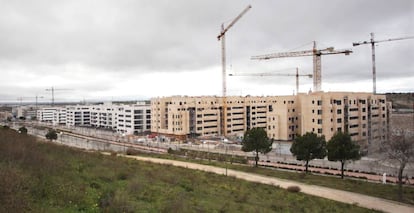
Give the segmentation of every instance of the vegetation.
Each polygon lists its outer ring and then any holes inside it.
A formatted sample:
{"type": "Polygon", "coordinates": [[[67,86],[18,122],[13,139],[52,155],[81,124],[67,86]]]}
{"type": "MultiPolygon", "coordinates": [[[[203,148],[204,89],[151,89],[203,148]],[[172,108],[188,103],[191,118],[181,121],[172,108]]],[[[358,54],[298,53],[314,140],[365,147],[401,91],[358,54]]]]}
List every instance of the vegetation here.
{"type": "Polygon", "coordinates": [[[314,133],[307,132],[305,135],[296,137],[292,145],[290,150],[293,155],[297,157],[295,158],[300,161],[304,161],[306,162],[305,167],[305,173],[308,173],[308,165],[309,161],[317,158],[318,159],[323,159],[326,155],[326,142],[324,136],[318,136],[314,133]]]}
{"type": "Polygon", "coordinates": [[[256,155],[255,160],[255,165],[257,168],[258,164],[259,158],[259,153],[265,154],[271,151],[272,149],[272,145],[273,141],[269,139],[265,130],[266,129],[260,128],[253,128],[245,132],[242,144],[242,151],[247,152],[255,151],[256,155]]]}
{"type": "Polygon", "coordinates": [[[57,132],[53,129],[49,129],[49,130],[45,136],[47,140],[48,138],[50,141],[58,139],[57,138],[57,132]]]}
{"type": "Polygon", "coordinates": [[[334,134],[334,135],[329,141],[327,145],[328,155],[328,160],[333,161],[339,161],[341,164],[341,177],[343,180],[344,176],[344,168],[346,161],[351,160],[358,160],[361,158],[360,151],[359,153],[360,148],[357,144],[352,141],[350,135],[346,133],[341,133],[343,132],[339,131],[334,134]]]}
{"type": "Polygon", "coordinates": [[[28,131],[26,127],[22,126],[24,127],[21,127],[18,129],[19,133],[23,134],[27,134],[27,130],[28,131]]]}
{"type": "Polygon", "coordinates": [[[213,160],[221,162],[226,162],[243,164],[247,164],[249,159],[250,160],[254,160],[255,159],[251,157],[237,156],[238,155],[232,156],[228,156],[231,154],[225,154],[210,152],[194,150],[186,149],[180,148],[182,149],[176,150],[169,149],[167,153],[177,155],[184,156],[190,159],[204,159],[213,160]]]}
{"type": "MultiPolygon", "coordinates": [[[[155,157],[169,159],[192,162],[202,164],[209,165],[236,170],[253,173],[284,179],[291,180],[308,184],[323,186],[331,188],[353,192],[386,199],[403,202],[414,205],[414,187],[406,185],[403,188],[404,199],[401,201],[397,195],[398,191],[398,187],[393,184],[380,184],[381,180],[379,178],[377,183],[361,179],[358,180],[354,179],[341,179],[336,176],[332,176],[332,173],[311,174],[305,175],[296,171],[288,171],[270,167],[266,168],[257,167],[253,167],[241,164],[235,164],[229,165],[224,162],[218,160],[216,161],[209,161],[202,159],[203,155],[214,154],[219,154],[217,153],[202,153],[201,151],[187,150],[194,153],[185,155],[186,151],[177,151],[169,150],[172,155],[156,154],[140,153],[141,156],[155,157]]],[[[249,160],[253,160],[254,158],[249,157],[249,160]]],[[[414,179],[410,179],[412,182],[414,179]]]]}
{"type": "Polygon", "coordinates": [[[0,212],[372,212],[370,210],[299,193],[293,193],[271,186],[239,180],[229,177],[198,171],[190,171],[184,168],[147,163],[129,159],[119,158],[113,155],[104,155],[56,145],[49,143],[36,143],[34,138],[11,130],[0,129],[0,212]]]}
{"type": "Polygon", "coordinates": [[[414,135],[409,135],[407,131],[399,130],[401,131],[394,131],[389,141],[385,142],[384,146],[384,150],[386,150],[387,158],[394,162],[398,163],[398,187],[399,185],[398,195],[401,201],[403,198],[403,191],[402,193],[403,187],[402,188],[403,180],[403,173],[406,166],[409,162],[414,162],[414,135]]]}

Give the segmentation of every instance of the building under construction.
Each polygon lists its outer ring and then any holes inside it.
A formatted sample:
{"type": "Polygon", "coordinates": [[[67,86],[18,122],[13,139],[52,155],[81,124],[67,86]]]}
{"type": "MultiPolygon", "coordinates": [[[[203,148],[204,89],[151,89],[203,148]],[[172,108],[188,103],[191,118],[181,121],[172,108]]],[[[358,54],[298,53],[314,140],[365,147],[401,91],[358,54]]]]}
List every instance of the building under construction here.
{"type": "Polygon", "coordinates": [[[230,96],[225,99],[221,97],[211,96],[194,97],[180,96],[157,98],[151,99],[151,131],[179,138],[183,138],[198,136],[242,136],[246,130],[256,127],[266,128],[269,138],[284,141],[291,141],[298,135],[302,135],[308,132],[313,132],[319,135],[324,135],[327,141],[338,131],[348,132],[354,141],[358,141],[362,145],[367,145],[373,142],[383,141],[387,139],[388,135],[389,114],[391,110],[391,104],[386,102],[386,95],[374,95],[370,93],[335,92],[314,92],[314,93],[285,96],[269,96],[265,97],[249,96],[230,96]],[[223,100],[227,101],[223,105],[223,100]],[[223,110],[224,105],[227,109],[223,110]]]}

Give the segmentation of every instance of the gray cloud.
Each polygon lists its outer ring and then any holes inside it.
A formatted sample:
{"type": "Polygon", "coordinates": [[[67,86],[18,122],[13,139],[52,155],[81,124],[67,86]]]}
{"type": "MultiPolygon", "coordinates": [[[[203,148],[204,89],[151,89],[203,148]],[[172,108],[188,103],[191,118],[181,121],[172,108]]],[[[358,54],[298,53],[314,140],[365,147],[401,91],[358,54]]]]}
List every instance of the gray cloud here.
{"type": "MultiPolygon", "coordinates": [[[[226,35],[227,56],[229,71],[252,72],[265,72],[295,66],[307,71],[312,71],[312,57],[293,59],[276,59],[264,62],[250,61],[250,56],[276,52],[307,49],[311,49],[310,41],[317,40],[319,47],[335,46],[336,49],[353,48],[354,53],[349,56],[338,55],[322,57],[323,81],[332,83],[345,81],[350,82],[371,78],[371,54],[369,45],[351,48],[352,42],[369,40],[369,32],[375,32],[378,39],[386,39],[396,37],[414,35],[413,1],[407,0],[389,1],[385,0],[315,1],[296,0],[292,1],[186,1],[182,0],[174,1],[127,0],[123,1],[57,1],[45,0],[35,1],[1,1],[0,16],[0,67],[2,91],[1,95],[17,96],[26,91],[24,84],[14,82],[17,78],[26,81],[30,88],[44,88],[54,84],[62,86],[79,88],[78,96],[87,96],[94,91],[113,91],[125,79],[143,79],[142,74],[191,71],[196,73],[210,68],[220,82],[220,43],[216,38],[220,30],[221,22],[227,24],[250,3],[253,7],[226,35]],[[50,84],[44,80],[51,79],[50,84]]],[[[414,73],[413,57],[414,39],[404,41],[380,43],[377,48],[378,78],[392,78],[413,77],[414,73]]],[[[249,78],[245,83],[273,84],[272,78],[249,78]]],[[[141,94],[152,90],[136,92],[141,94]]],[[[285,85],[292,83],[284,80],[285,85]]]]}

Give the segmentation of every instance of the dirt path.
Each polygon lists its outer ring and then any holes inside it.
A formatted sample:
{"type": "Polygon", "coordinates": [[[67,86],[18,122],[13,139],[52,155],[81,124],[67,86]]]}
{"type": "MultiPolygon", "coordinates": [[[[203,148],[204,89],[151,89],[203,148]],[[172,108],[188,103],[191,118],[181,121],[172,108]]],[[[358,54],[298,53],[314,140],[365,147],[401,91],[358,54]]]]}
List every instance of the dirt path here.
{"type": "MultiPolygon", "coordinates": [[[[301,192],[308,194],[350,204],[354,204],[365,208],[378,210],[386,212],[413,213],[414,211],[414,206],[411,206],[393,201],[383,199],[360,194],[313,185],[309,185],[297,182],[270,177],[249,173],[227,169],[227,175],[242,179],[249,181],[287,188],[289,186],[298,186],[301,188],[301,192]]],[[[138,160],[162,164],[167,164],[191,169],[198,170],[220,174],[226,174],[226,169],[224,168],[179,161],[164,159],[134,156],[127,156],[126,157],[138,160]]]]}

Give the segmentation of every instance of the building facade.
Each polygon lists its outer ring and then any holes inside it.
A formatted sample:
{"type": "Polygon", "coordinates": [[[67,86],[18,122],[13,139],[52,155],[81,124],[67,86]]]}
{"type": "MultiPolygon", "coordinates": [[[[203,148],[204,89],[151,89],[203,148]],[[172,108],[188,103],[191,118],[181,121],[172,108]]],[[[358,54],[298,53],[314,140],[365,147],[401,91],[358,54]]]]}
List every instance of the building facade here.
{"type": "Polygon", "coordinates": [[[144,102],[138,102],[137,104],[131,105],[123,105],[118,113],[117,120],[117,127],[116,129],[118,133],[129,135],[134,134],[141,134],[150,132],[151,128],[151,110],[149,105],[144,102]]]}
{"type": "Polygon", "coordinates": [[[223,98],[214,96],[200,97],[184,97],[180,96],[157,98],[151,99],[152,124],[151,131],[182,138],[194,136],[216,136],[220,135],[233,136],[241,136],[249,129],[256,127],[266,128],[269,138],[284,141],[291,141],[298,135],[302,135],[308,132],[313,132],[319,135],[324,135],[328,141],[336,131],[348,132],[354,141],[367,144],[373,141],[386,140],[388,132],[390,105],[386,100],[385,95],[374,95],[370,93],[330,92],[315,92],[315,93],[281,96],[255,97],[251,96],[241,97],[235,96],[223,98]]]}
{"type": "Polygon", "coordinates": [[[45,107],[38,110],[37,111],[37,120],[40,122],[57,123],[55,122],[60,123],[60,118],[62,119],[66,119],[66,116],[64,116],[61,114],[63,116],[55,118],[56,115],[60,115],[58,114],[60,113],[55,114],[56,112],[61,111],[61,112],[65,111],[65,108],[63,107],[45,107]]]}
{"type": "Polygon", "coordinates": [[[76,126],[92,127],[110,130],[125,135],[149,133],[151,129],[151,108],[149,103],[145,102],[138,102],[134,104],[113,104],[109,102],[97,105],[83,105],[69,106],[61,108],[56,107],[50,108],[41,108],[37,113],[40,122],[50,122],[57,125],[76,126]]]}
{"type": "Polygon", "coordinates": [[[79,105],[75,105],[77,106],[67,106],[66,111],[66,126],[90,126],[91,122],[91,106],[79,105]]]}

